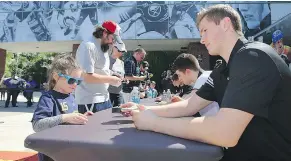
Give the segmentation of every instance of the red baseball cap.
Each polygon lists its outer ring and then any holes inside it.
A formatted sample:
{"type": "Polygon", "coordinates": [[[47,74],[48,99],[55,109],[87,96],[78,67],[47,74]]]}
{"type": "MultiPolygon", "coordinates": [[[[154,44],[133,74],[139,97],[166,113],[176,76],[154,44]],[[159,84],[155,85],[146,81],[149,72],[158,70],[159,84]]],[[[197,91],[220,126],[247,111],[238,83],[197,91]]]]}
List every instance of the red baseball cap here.
{"type": "Polygon", "coordinates": [[[120,33],[121,28],[120,27],[117,23],[114,22],[109,20],[110,21],[107,21],[103,22],[102,27],[106,29],[111,33],[114,34],[114,37],[117,43],[123,44],[123,41],[121,40],[120,33]]]}

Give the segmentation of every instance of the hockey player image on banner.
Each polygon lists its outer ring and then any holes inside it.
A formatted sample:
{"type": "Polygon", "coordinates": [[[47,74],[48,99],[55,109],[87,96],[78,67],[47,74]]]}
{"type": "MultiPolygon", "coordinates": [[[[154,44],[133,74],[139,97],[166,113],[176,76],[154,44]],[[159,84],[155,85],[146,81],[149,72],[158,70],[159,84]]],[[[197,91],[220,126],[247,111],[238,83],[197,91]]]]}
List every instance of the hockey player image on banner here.
{"type": "Polygon", "coordinates": [[[0,25],[0,31],[1,29],[0,36],[1,34],[0,38],[0,41],[3,42],[14,42],[15,40],[16,26],[14,18],[14,13],[9,13],[6,18],[5,20],[1,21],[2,23],[0,25]]]}
{"type": "Polygon", "coordinates": [[[22,4],[21,8],[15,13],[15,17],[16,17],[14,20],[16,24],[20,22],[26,21],[30,29],[34,35],[36,40],[39,41],[51,41],[51,34],[44,22],[44,18],[42,14],[42,12],[37,10],[38,4],[37,2],[27,1],[23,1],[22,4]]]}
{"type": "Polygon", "coordinates": [[[169,25],[169,30],[168,38],[176,39],[187,38],[199,38],[200,36],[199,32],[196,26],[196,16],[198,12],[198,10],[194,2],[190,1],[175,1],[173,5],[171,17],[169,25]]]}
{"type": "Polygon", "coordinates": [[[245,37],[247,37],[252,36],[261,31],[270,25],[271,25],[271,13],[270,8],[268,3],[260,3],[256,4],[248,3],[242,4],[244,3],[239,3],[238,6],[238,10],[242,18],[242,19],[244,26],[243,30],[244,32],[245,37]]]}
{"type": "Polygon", "coordinates": [[[135,30],[136,35],[136,39],[163,39],[167,38],[165,36],[168,32],[169,16],[168,11],[168,7],[165,3],[164,1],[138,1],[137,4],[137,11],[132,17],[122,24],[119,25],[123,28],[123,34],[126,35],[126,33],[131,32],[135,32],[131,30],[135,30]]]}
{"type": "Polygon", "coordinates": [[[71,39],[75,39],[80,29],[80,27],[88,16],[93,26],[97,25],[98,23],[98,17],[97,8],[98,2],[90,1],[86,1],[88,2],[80,1],[82,2],[77,2],[78,4],[78,8],[80,8],[80,14],[78,20],[76,22],[75,27],[74,34],[71,39]]]}
{"type": "Polygon", "coordinates": [[[0,19],[0,42],[14,42],[15,40],[16,27],[15,18],[15,14],[14,12],[21,8],[21,5],[23,5],[19,2],[12,2],[6,1],[4,2],[0,2],[0,12],[1,10],[0,19]]]}
{"type": "MultiPolygon", "coordinates": [[[[62,31],[63,35],[63,37],[64,35],[66,40],[70,40],[71,38],[70,34],[74,34],[73,33],[72,31],[74,30],[76,21],[76,15],[80,9],[78,10],[77,2],[71,1],[53,1],[55,2],[51,2],[51,7],[53,7],[57,13],[57,18],[56,16],[58,26],[59,26],[62,31]]],[[[58,37],[59,35],[56,34],[54,35],[55,39],[59,40],[64,38],[58,37]]]]}
{"type": "Polygon", "coordinates": [[[122,35],[123,38],[128,39],[135,39],[136,35],[136,28],[139,28],[135,25],[133,25],[132,21],[133,21],[140,16],[136,16],[137,5],[137,1],[100,1],[98,4],[98,12],[100,16],[98,17],[99,19],[99,23],[101,23],[109,19],[114,21],[118,23],[122,29],[121,31],[122,35]]]}
{"type": "Polygon", "coordinates": [[[145,39],[149,38],[153,39],[158,38],[165,38],[165,36],[168,32],[169,17],[168,8],[164,1],[138,1],[137,3],[138,7],[137,8],[137,12],[141,14],[141,19],[144,25],[145,32],[137,32],[137,39],[145,39]]]}

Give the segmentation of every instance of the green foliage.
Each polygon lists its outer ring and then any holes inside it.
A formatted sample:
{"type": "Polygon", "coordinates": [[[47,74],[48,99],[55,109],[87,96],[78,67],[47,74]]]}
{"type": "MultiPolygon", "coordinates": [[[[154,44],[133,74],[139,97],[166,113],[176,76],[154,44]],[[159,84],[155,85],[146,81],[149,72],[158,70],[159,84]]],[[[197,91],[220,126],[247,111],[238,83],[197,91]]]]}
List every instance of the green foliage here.
{"type": "Polygon", "coordinates": [[[47,69],[51,63],[52,60],[56,53],[10,53],[8,52],[6,56],[6,62],[5,77],[9,77],[15,74],[19,77],[26,79],[27,79],[28,76],[32,76],[35,81],[39,83],[42,83],[46,81],[47,71],[47,69]]]}
{"type": "Polygon", "coordinates": [[[162,78],[161,79],[161,75],[165,70],[169,69],[176,58],[180,53],[175,51],[148,51],[146,57],[145,56],[145,61],[148,61],[150,65],[149,70],[154,76],[150,79],[157,83],[157,87],[158,91],[160,91],[162,78]]]}
{"type": "MultiPolygon", "coordinates": [[[[6,62],[5,77],[9,77],[16,73],[20,77],[26,79],[30,74],[33,78],[37,83],[42,83],[46,81],[47,77],[47,69],[51,63],[52,59],[58,53],[20,53],[16,54],[7,52],[6,58],[6,62]]],[[[156,81],[158,90],[161,86],[161,76],[162,72],[168,69],[175,59],[180,53],[173,51],[148,51],[145,60],[149,62],[150,66],[149,70],[154,76],[150,79],[156,81]]],[[[132,55],[132,52],[128,52],[124,54],[123,61],[127,58],[132,55]]]]}

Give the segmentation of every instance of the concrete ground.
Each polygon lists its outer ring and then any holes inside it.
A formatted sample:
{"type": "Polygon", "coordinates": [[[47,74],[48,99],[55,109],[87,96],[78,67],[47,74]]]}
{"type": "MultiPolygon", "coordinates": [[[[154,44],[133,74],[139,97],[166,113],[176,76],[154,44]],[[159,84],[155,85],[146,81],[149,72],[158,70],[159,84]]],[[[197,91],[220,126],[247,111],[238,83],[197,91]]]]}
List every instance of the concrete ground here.
{"type": "Polygon", "coordinates": [[[24,141],[26,137],[34,132],[32,129],[32,125],[30,121],[32,118],[33,112],[35,108],[39,98],[41,94],[40,92],[34,92],[34,96],[33,101],[35,102],[33,106],[28,108],[27,109],[26,102],[26,97],[25,99],[21,92],[21,95],[20,93],[17,100],[18,102],[18,107],[11,107],[11,102],[9,108],[4,108],[5,102],[6,101],[0,101],[0,151],[33,151],[24,147],[24,141]]]}

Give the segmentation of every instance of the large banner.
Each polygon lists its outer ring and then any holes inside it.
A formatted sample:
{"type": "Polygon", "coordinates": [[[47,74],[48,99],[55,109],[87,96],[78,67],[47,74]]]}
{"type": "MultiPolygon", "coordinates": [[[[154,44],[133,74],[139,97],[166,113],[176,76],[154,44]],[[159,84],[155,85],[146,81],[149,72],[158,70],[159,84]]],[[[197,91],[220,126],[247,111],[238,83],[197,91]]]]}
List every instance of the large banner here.
{"type": "Polygon", "coordinates": [[[178,1],[116,1],[112,2],[101,1],[80,2],[74,1],[25,1],[21,2],[10,1],[0,2],[0,42],[6,42],[51,41],[66,41],[87,39],[91,35],[95,25],[100,25],[105,20],[112,20],[120,24],[122,31],[122,39],[199,39],[200,37],[196,24],[196,15],[202,8],[219,3],[228,3],[238,10],[242,18],[243,26],[246,37],[254,35],[271,24],[271,15],[269,3],[231,2],[220,2],[178,1]]]}

